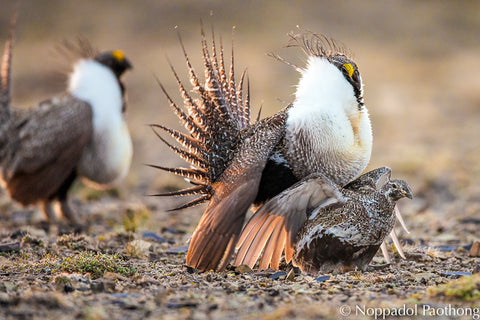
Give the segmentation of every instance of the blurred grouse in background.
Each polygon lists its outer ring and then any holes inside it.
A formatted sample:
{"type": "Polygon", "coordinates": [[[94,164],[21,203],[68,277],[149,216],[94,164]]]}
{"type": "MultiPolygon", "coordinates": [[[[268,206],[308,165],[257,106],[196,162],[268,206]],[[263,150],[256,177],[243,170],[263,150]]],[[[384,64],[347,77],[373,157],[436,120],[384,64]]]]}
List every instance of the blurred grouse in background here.
{"type": "Polygon", "coordinates": [[[78,223],[77,217],[68,204],[67,193],[77,176],[84,178],[101,187],[107,186],[126,176],[128,172],[132,156],[132,144],[124,116],[125,106],[125,90],[120,78],[125,71],[131,68],[131,64],[121,51],[98,53],[85,41],[79,41],[78,45],[66,43],[65,49],[76,56],[77,60],[70,75],[66,92],[50,100],[44,101],[34,108],[27,110],[11,109],[10,103],[11,89],[11,71],[13,43],[13,26],[9,38],[6,43],[1,70],[0,95],[0,180],[12,198],[24,205],[42,203],[46,219],[51,222],[55,219],[52,202],[58,199],[63,216],[74,224],[78,223]]]}

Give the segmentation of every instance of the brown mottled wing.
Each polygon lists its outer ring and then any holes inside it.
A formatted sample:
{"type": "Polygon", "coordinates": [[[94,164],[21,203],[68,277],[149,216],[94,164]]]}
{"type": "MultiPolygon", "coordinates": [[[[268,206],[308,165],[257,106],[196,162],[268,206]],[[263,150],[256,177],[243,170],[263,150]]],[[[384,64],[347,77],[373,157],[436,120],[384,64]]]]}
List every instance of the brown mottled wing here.
{"type": "Polygon", "coordinates": [[[213,270],[223,270],[228,263],[232,254],[245,219],[246,213],[257,194],[261,175],[269,155],[284,133],[285,113],[280,113],[258,123],[242,134],[241,143],[230,164],[217,181],[213,185],[214,194],[195,231],[191,240],[187,257],[187,264],[202,271],[213,270]]]}
{"type": "Polygon", "coordinates": [[[237,246],[239,249],[234,264],[239,265],[245,264],[253,268],[263,250],[260,260],[259,269],[265,269],[269,268],[278,269],[282,252],[285,251],[285,258],[287,262],[291,261],[293,254],[293,247],[297,234],[304,224],[312,210],[321,208],[331,204],[343,203],[343,197],[335,184],[321,174],[316,173],[307,177],[270,200],[255,213],[244,228],[237,246]]]}
{"type": "Polygon", "coordinates": [[[391,169],[388,167],[379,167],[363,174],[354,180],[345,185],[343,188],[354,191],[358,191],[362,189],[369,188],[375,190],[379,190],[390,180],[391,174],[391,169]]]}
{"type": "Polygon", "coordinates": [[[7,157],[1,160],[2,174],[12,198],[24,204],[30,204],[49,197],[55,193],[76,166],[82,154],[84,147],[90,142],[92,131],[92,111],[90,105],[69,95],[43,102],[37,107],[26,112],[16,113],[12,119],[7,157]]]}

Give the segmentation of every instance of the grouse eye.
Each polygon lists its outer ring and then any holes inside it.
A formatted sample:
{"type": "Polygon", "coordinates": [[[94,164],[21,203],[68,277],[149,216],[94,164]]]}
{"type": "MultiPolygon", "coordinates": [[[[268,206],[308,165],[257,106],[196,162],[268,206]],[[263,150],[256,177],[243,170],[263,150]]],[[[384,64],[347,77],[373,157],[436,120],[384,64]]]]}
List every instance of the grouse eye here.
{"type": "Polygon", "coordinates": [[[395,183],[393,183],[392,186],[393,188],[397,189],[398,187],[399,186],[395,183]]]}

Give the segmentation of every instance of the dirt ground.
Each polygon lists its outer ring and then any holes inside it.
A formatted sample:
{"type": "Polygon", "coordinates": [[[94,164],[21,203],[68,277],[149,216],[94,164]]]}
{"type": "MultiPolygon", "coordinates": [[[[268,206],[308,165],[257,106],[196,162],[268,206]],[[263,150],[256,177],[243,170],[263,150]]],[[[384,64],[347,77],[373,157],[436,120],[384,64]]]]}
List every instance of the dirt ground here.
{"type": "MultiPolygon", "coordinates": [[[[13,70],[14,107],[25,108],[62,91],[65,85],[58,71],[62,61],[51,50],[60,39],[84,35],[101,49],[123,49],[134,65],[134,70],[125,77],[129,97],[128,120],[136,153],[130,174],[120,186],[110,191],[97,191],[77,183],[71,193],[72,202],[90,228],[83,234],[64,234],[63,226],[54,227],[48,234],[41,228],[42,217],[38,207],[23,208],[10,201],[5,193],[0,190],[0,319],[187,319],[380,318],[413,314],[421,319],[434,317],[480,319],[480,107],[479,54],[480,6],[479,2],[355,1],[329,2],[305,1],[242,1],[225,3],[221,1],[64,1],[20,2],[13,70]],[[251,83],[254,111],[262,105],[264,116],[274,113],[291,101],[298,75],[294,70],[266,56],[273,51],[298,64],[306,61],[300,51],[281,47],[287,42],[286,33],[299,27],[335,37],[352,50],[365,84],[365,101],[371,115],[374,133],[374,148],[369,169],[385,165],[391,167],[395,178],[405,179],[413,189],[414,199],[399,201],[410,234],[396,227],[407,257],[403,259],[390,247],[394,262],[388,266],[379,253],[367,271],[342,274],[300,274],[287,265],[279,272],[261,272],[232,268],[222,273],[198,273],[184,265],[186,246],[204,207],[176,212],[169,212],[180,200],[152,197],[147,195],[186,186],[184,181],[148,167],[143,164],[184,165],[155,136],[146,125],[153,122],[179,127],[155,81],[156,75],[174,97],[177,91],[165,55],[171,61],[183,79],[187,76],[177,38],[179,30],[197,70],[200,66],[199,19],[207,26],[214,25],[216,34],[230,49],[231,27],[236,26],[234,42],[237,72],[247,67],[251,83]]],[[[0,42],[6,38],[9,20],[16,1],[0,0],[0,42]]]]}

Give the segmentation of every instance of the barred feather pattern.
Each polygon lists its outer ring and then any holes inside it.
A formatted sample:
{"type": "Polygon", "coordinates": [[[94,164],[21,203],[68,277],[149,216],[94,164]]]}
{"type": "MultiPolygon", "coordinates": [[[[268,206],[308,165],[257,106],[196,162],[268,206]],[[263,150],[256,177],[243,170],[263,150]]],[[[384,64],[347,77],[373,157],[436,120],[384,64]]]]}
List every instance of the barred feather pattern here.
{"type": "Polygon", "coordinates": [[[170,172],[188,179],[196,186],[169,193],[157,194],[159,196],[175,196],[200,195],[200,197],[175,209],[187,208],[210,200],[213,192],[211,186],[220,176],[231,161],[241,131],[250,126],[250,98],[248,78],[245,70],[242,74],[238,85],[236,82],[233,49],[228,73],[225,65],[224,50],[222,42],[217,46],[213,29],[211,39],[211,50],[209,46],[207,36],[202,25],[201,32],[201,43],[204,73],[204,83],[200,80],[193,67],[182,40],[179,35],[180,46],[183,52],[193,94],[188,90],[180,79],[174,67],[170,64],[171,69],[178,86],[186,112],[178,107],[159,81],[159,85],[172,109],[188,132],[188,134],[160,125],[150,125],[155,133],[168,147],[191,165],[191,169],[179,168],[169,168],[151,165],[153,167],[170,172]],[[181,147],[173,146],[164,139],[156,129],[160,129],[176,141],[181,147]],[[243,90],[246,82],[247,89],[243,90]]]}

